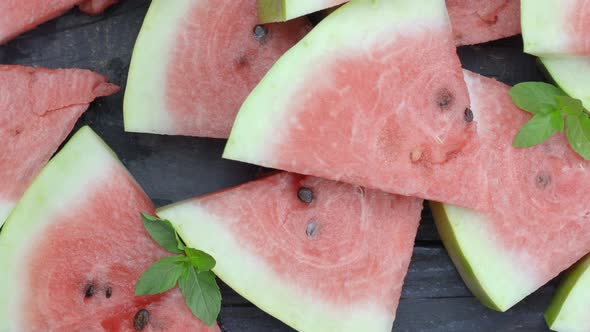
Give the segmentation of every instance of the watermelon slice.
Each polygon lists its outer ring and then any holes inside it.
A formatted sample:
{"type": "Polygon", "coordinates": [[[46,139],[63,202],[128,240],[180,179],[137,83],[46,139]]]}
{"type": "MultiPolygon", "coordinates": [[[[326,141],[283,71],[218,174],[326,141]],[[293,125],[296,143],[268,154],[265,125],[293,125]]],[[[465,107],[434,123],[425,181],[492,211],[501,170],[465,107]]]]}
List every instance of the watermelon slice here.
{"type": "Polygon", "coordinates": [[[322,179],[286,173],[275,175],[231,189],[160,209],[157,214],[171,221],[187,244],[211,253],[218,261],[214,271],[227,284],[261,308],[299,331],[391,331],[404,279],[410,260],[422,208],[422,201],[322,179]]]}
{"type": "Polygon", "coordinates": [[[6,181],[0,189],[0,226],[35,176],[67,136],[82,113],[88,108],[88,104],[97,97],[109,95],[118,91],[118,87],[107,82],[105,77],[87,70],[73,69],[55,70],[17,66],[0,65],[0,123],[0,137],[3,147],[0,152],[0,177],[6,181]]]}
{"type": "Polygon", "coordinates": [[[530,115],[514,106],[508,93],[509,87],[492,79],[466,72],[465,76],[469,90],[474,114],[478,121],[478,136],[472,144],[477,145],[478,154],[459,156],[455,161],[459,165],[465,162],[476,162],[483,165],[487,179],[487,191],[491,193],[491,207],[488,211],[478,212],[449,205],[433,204],[435,220],[445,246],[467,285],[484,304],[496,310],[504,311],[566,269],[590,251],[590,208],[587,203],[590,199],[590,171],[590,162],[584,160],[569,148],[564,134],[556,135],[543,144],[528,149],[514,149],[511,144],[519,129],[530,119],[530,115]]]}
{"type": "MultiPolygon", "coordinates": [[[[457,45],[466,45],[482,43],[515,35],[520,34],[520,0],[447,0],[446,2],[456,40],[457,45]]],[[[348,2],[348,0],[259,0],[259,14],[262,23],[284,21],[348,2]]]]}
{"type": "Polygon", "coordinates": [[[468,95],[450,29],[444,1],[383,0],[379,1],[352,1],[338,9],[324,20],[298,44],[282,57],[242,105],[226,148],[224,157],[284,170],[352,183],[403,195],[447,201],[470,207],[486,203],[477,178],[466,179],[454,169],[443,177],[435,176],[444,172],[445,164],[457,156],[475,132],[469,107],[468,95]]]}
{"type": "Polygon", "coordinates": [[[590,331],[590,320],[588,314],[590,306],[590,256],[588,256],[571,269],[561,284],[557,291],[553,301],[545,314],[546,321],[551,329],[555,331],[566,332],[585,332],[590,331]]]}
{"type": "Polygon", "coordinates": [[[256,0],[219,0],[215,1],[197,0],[153,0],[135,46],[124,103],[125,131],[163,134],[227,138],[237,111],[246,97],[276,60],[307,33],[311,27],[306,18],[279,25],[258,26],[256,0]]]}
{"type": "Polygon", "coordinates": [[[0,235],[0,269],[3,273],[0,288],[0,331],[134,331],[134,317],[142,310],[147,310],[149,320],[143,331],[219,331],[217,326],[208,328],[194,317],[177,290],[157,296],[134,297],[134,286],[140,275],[149,265],[167,254],[150,237],[144,229],[139,212],[153,212],[153,206],[148,198],[104,143],[87,127],[83,127],[39,175],[23,197],[6,223],[0,235]]]}
{"type": "Polygon", "coordinates": [[[117,0],[53,0],[49,1],[45,0],[2,0],[0,3],[0,29],[0,44],[7,42],[23,32],[30,30],[43,23],[59,16],[78,5],[80,9],[91,15],[96,15],[100,13],[109,6],[119,1],[117,0]]]}
{"type": "Polygon", "coordinates": [[[585,54],[590,54],[590,3],[586,0],[522,0],[522,26],[525,52],[539,56],[585,54]]]}
{"type": "Polygon", "coordinates": [[[541,58],[542,64],[549,75],[568,95],[581,100],[586,108],[590,110],[590,56],[565,56],[561,57],[547,57],[541,58]]]}

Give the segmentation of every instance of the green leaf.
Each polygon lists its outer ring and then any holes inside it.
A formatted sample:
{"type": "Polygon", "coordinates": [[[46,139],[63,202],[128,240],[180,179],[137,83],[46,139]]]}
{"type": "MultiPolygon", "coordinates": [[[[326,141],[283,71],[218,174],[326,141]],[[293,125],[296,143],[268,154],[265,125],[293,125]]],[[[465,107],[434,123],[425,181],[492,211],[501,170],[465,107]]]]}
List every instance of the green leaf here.
{"type": "Polygon", "coordinates": [[[547,83],[539,82],[526,82],[515,85],[509,92],[515,105],[528,112],[534,114],[546,114],[556,108],[556,104],[555,97],[566,95],[562,90],[555,86],[547,83]]]}
{"type": "Polygon", "coordinates": [[[176,232],[173,226],[169,221],[160,219],[149,215],[142,212],[142,218],[144,226],[153,239],[157,242],[164,248],[170,252],[178,254],[184,253],[179,248],[176,232]]]}
{"type": "Polygon", "coordinates": [[[209,271],[203,272],[198,272],[195,267],[190,267],[179,280],[179,286],[187,305],[191,310],[193,314],[202,320],[206,324],[210,326],[214,324],[220,311],[221,303],[221,294],[213,273],[209,271]]]}
{"type": "Polygon", "coordinates": [[[568,116],[566,120],[566,134],[568,141],[570,145],[573,149],[575,151],[586,160],[590,160],[590,118],[582,113],[580,113],[576,116],[568,116]]]}
{"type": "Polygon", "coordinates": [[[169,256],[161,259],[152,264],[141,276],[135,287],[135,295],[150,295],[162,293],[174,287],[179,279],[183,274],[187,267],[187,261],[185,256],[169,256]]]}
{"type": "Polygon", "coordinates": [[[537,114],[528,122],[522,127],[516,136],[512,146],[516,147],[530,147],[541,143],[557,132],[562,130],[564,125],[563,117],[560,111],[556,111],[548,114],[537,114]]]}
{"type": "Polygon", "coordinates": [[[580,112],[584,112],[584,108],[582,103],[580,100],[566,96],[556,96],[555,99],[560,109],[564,111],[568,116],[574,115],[572,116],[577,116],[580,112]]]}
{"type": "Polygon", "coordinates": [[[209,271],[215,267],[216,263],[215,259],[211,256],[203,251],[191,248],[185,248],[185,252],[191,264],[201,272],[205,271],[209,271]]]}
{"type": "Polygon", "coordinates": [[[177,243],[177,248],[183,252],[185,252],[184,251],[186,247],[185,243],[182,240],[179,236],[177,232],[175,232],[176,239],[177,243]]]}

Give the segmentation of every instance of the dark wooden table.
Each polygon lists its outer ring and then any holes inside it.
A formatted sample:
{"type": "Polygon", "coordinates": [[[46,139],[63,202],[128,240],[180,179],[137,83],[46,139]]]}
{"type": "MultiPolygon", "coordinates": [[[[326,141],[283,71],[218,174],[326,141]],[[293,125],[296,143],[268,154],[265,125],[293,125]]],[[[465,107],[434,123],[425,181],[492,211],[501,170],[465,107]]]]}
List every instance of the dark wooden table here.
{"type": "MultiPolygon", "coordinates": [[[[141,134],[128,134],[123,131],[122,109],[123,91],[113,96],[97,100],[80,120],[77,127],[87,124],[97,131],[115,151],[158,206],[245,182],[256,177],[262,171],[257,167],[221,159],[224,140],[182,137],[171,137],[141,134]]],[[[552,282],[538,291],[506,313],[498,313],[481,306],[465,287],[441,243],[428,210],[425,209],[409,272],[405,282],[394,331],[548,331],[542,316],[554,293],[556,282],[552,282]]],[[[149,0],[124,0],[121,4],[111,8],[100,17],[88,17],[75,10],[20,37],[8,44],[0,47],[0,63],[53,67],[77,67],[91,69],[106,75],[115,83],[125,86],[133,46],[149,4],[149,0]]],[[[465,68],[513,84],[523,81],[543,80],[533,57],[523,54],[520,36],[487,44],[460,48],[459,54],[465,68]]],[[[220,321],[226,331],[240,332],[293,331],[286,326],[255,307],[226,286],[223,286],[223,304],[220,321]]]]}

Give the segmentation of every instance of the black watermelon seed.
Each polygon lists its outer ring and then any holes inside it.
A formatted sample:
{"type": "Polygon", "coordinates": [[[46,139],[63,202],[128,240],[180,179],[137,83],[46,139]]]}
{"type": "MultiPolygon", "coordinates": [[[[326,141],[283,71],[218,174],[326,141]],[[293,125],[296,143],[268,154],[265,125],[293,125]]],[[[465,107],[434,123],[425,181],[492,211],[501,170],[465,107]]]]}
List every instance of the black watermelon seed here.
{"type": "Polygon", "coordinates": [[[108,287],[105,292],[105,294],[106,298],[110,298],[112,295],[112,288],[110,287],[108,287]]]}
{"type": "Polygon", "coordinates": [[[538,188],[543,189],[545,189],[551,182],[551,176],[546,174],[540,174],[536,176],[535,181],[536,184],[538,188]]]}
{"type": "Polygon", "coordinates": [[[146,309],[142,309],[138,311],[134,317],[133,323],[134,329],[138,331],[142,330],[148,325],[149,319],[149,313],[146,309]]]}
{"type": "Polygon", "coordinates": [[[305,187],[301,187],[298,191],[297,195],[300,201],[304,203],[309,204],[313,202],[314,196],[313,191],[309,188],[305,187]]]}
{"type": "Polygon", "coordinates": [[[309,238],[314,238],[316,237],[318,232],[319,232],[319,228],[316,222],[315,221],[311,221],[307,226],[306,229],[306,233],[309,238]]]}
{"type": "Polygon", "coordinates": [[[85,298],[89,298],[93,296],[95,291],[94,284],[90,283],[85,286],[84,293],[85,298]]]}
{"type": "Polygon", "coordinates": [[[465,122],[469,123],[473,121],[474,119],[474,115],[471,109],[470,108],[466,108],[464,114],[464,116],[465,122]]]}
{"type": "Polygon", "coordinates": [[[451,91],[446,88],[442,88],[444,89],[439,90],[436,97],[436,102],[439,108],[442,110],[449,108],[452,104],[454,100],[454,97],[451,91]]]}
{"type": "Polygon", "coordinates": [[[255,40],[259,42],[263,42],[266,38],[268,34],[268,29],[263,25],[256,25],[254,28],[253,33],[255,40]]]}

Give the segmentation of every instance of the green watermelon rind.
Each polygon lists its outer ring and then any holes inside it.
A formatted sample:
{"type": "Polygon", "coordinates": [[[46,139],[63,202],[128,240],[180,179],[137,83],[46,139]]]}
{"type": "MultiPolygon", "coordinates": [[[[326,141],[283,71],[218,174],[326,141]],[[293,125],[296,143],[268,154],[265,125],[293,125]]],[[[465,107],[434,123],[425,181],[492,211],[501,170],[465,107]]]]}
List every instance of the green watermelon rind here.
{"type": "Polygon", "coordinates": [[[316,0],[258,0],[258,14],[260,23],[282,22],[316,12],[321,10],[326,9],[324,5],[316,0]]]}
{"type": "Polygon", "coordinates": [[[170,220],[182,239],[191,247],[205,251],[215,257],[217,264],[213,271],[222,280],[236,291],[261,309],[299,331],[343,332],[348,331],[391,331],[394,316],[386,310],[368,303],[348,310],[341,310],[338,306],[322,302],[312,294],[305,296],[305,289],[297,289],[283,280],[260,259],[238,244],[242,241],[238,235],[223,227],[227,222],[220,221],[218,216],[212,215],[203,207],[192,201],[177,203],[160,209],[156,212],[160,217],[170,220]]]}
{"type": "Polygon", "coordinates": [[[545,319],[548,325],[552,330],[559,331],[569,331],[573,332],[578,331],[582,332],[587,331],[590,327],[590,322],[585,327],[582,322],[587,320],[587,315],[590,310],[588,306],[590,295],[590,256],[588,256],[572,267],[560,284],[549,307],[545,313],[545,319]]]}
{"type": "Polygon", "coordinates": [[[343,5],[323,20],[305,37],[279,59],[245,101],[238,114],[224,152],[223,158],[264,165],[267,158],[267,153],[277,141],[276,134],[284,132],[283,128],[291,122],[288,116],[289,104],[298,98],[294,94],[305,84],[306,68],[315,68],[319,60],[329,58],[331,54],[358,52],[364,47],[371,48],[382,45],[379,41],[380,37],[415,29],[417,21],[441,26],[450,24],[444,1],[434,1],[420,2],[412,0],[375,0],[373,1],[352,1],[343,5]],[[391,31],[385,30],[387,26],[391,31]]]}
{"type": "Polygon", "coordinates": [[[541,57],[540,61],[545,71],[555,83],[565,92],[570,96],[581,100],[585,108],[590,110],[590,56],[563,56],[561,57],[541,57]]]}
{"type": "Polygon", "coordinates": [[[466,285],[482,304],[496,311],[504,312],[534,291],[538,285],[527,272],[526,267],[520,262],[513,261],[512,253],[504,252],[498,246],[486,226],[488,223],[484,216],[475,211],[437,202],[430,202],[435,222],[443,243],[453,262],[466,285]]]}
{"type": "Polygon", "coordinates": [[[4,201],[3,202],[0,198],[0,226],[1,228],[3,224],[6,219],[7,219],[15,205],[14,202],[4,201]]]}
{"type": "Polygon", "coordinates": [[[111,169],[118,161],[115,155],[101,139],[88,127],[82,127],[63,148],[46,166],[39,174],[13,210],[0,233],[0,270],[3,274],[0,286],[0,331],[18,331],[17,323],[21,306],[22,291],[27,289],[27,279],[22,270],[26,267],[27,259],[17,254],[25,252],[30,242],[42,236],[44,229],[57,220],[53,216],[70,210],[76,206],[78,202],[83,201],[89,187],[102,181],[106,181],[109,174],[105,169],[111,169]]]}
{"type": "Polygon", "coordinates": [[[560,54],[566,47],[566,33],[563,28],[567,22],[563,22],[562,18],[557,15],[563,13],[561,6],[561,0],[521,0],[521,23],[524,47],[524,52],[539,56],[555,54],[560,54]]]}
{"type": "Polygon", "coordinates": [[[167,112],[165,84],[167,77],[167,70],[171,51],[174,47],[177,36],[178,28],[191,5],[192,0],[153,0],[143,23],[134,47],[126,88],[123,111],[124,117],[124,127],[126,132],[134,132],[160,134],[168,134],[173,132],[174,126],[173,120],[167,112]]]}

